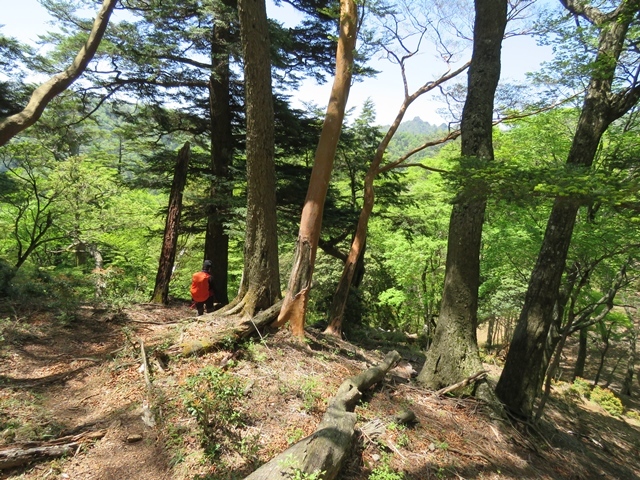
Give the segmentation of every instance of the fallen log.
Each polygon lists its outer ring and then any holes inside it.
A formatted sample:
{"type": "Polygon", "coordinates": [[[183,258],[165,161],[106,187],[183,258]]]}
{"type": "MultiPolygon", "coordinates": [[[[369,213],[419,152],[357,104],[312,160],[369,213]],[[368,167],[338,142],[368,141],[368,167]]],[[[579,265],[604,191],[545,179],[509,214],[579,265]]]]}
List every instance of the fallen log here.
{"type": "Polygon", "coordinates": [[[314,433],[298,442],[252,473],[245,480],[282,480],[294,478],[296,474],[317,475],[324,480],[333,480],[337,477],[352,447],[355,435],[356,415],[353,410],[363,393],[375,384],[383,380],[385,375],[401,358],[397,352],[393,351],[388,353],[382,363],[344,381],[339,387],[335,397],[331,400],[320,424],[314,433]]]}
{"type": "Polygon", "coordinates": [[[171,354],[194,355],[200,355],[213,350],[222,345],[228,346],[231,343],[236,343],[247,338],[260,335],[277,317],[282,305],[282,300],[267,309],[261,312],[252,318],[239,321],[237,316],[229,316],[212,314],[216,321],[216,327],[214,331],[204,338],[184,342],[169,349],[167,353],[171,354]]]}
{"type": "Polygon", "coordinates": [[[99,430],[99,431],[84,433],[72,436],[68,436],[45,442],[32,442],[16,445],[12,445],[0,448],[0,470],[12,468],[24,465],[36,461],[59,457],[73,453],[82,445],[90,441],[100,439],[106,434],[106,430],[99,430]]]}

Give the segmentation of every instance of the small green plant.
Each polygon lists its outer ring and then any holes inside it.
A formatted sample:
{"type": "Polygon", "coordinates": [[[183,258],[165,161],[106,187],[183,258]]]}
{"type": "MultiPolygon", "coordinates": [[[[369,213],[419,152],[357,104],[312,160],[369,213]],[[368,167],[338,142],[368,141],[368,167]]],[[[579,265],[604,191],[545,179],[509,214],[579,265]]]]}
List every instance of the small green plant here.
{"type": "Polygon", "coordinates": [[[405,433],[401,433],[403,434],[399,435],[396,441],[397,445],[402,448],[408,446],[410,442],[409,439],[408,435],[405,433]]]}
{"type": "Polygon", "coordinates": [[[636,420],[640,420],[640,413],[635,410],[631,410],[626,412],[626,416],[628,416],[628,417],[636,420]]]}
{"type": "Polygon", "coordinates": [[[291,445],[297,442],[302,439],[305,435],[305,431],[300,428],[296,428],[291,431],[288,432],[287,438],[287,442],[290,446],[291,445]]]}
{"type": "Polygon", "coordinates": [[[252,338],[249,341],[245,343],[244,347],[246,352],[249,359],[257,363],[261,363],[265,361],[267,357],[264,346],[260,344],[255,343],[252,338]]]}
{"type": "Polygon", "coordinates": [[[317,380],[314,378],[307,378],[300,387],[300,395],[302,399],[303,403],[304,410],[308,412],[313,412],[316,408],[316,404],[317,400],[321,398],[321,394],[316,391],[318,384],[317,380]]]}
{"type": "Polygon", "coordinates": [[[443,450],[447,450],[449,448],[449,444],[448,443],[444,441],[440,442],[434,442],[436,448],[443,450]]]}
{"type": "Polygon", "coordinates": [[[205,367],[195,375],[187,378],[186,383],[181,395],[184,404],[188,412],[196,419],[202,435],[201,442],[207,457],[214,458],[219,455],[222,445],[219,439],[221,430],[242,425],[243,421],[242,415],[238,409],[240,400],[243,395],[243,385],[238,378],[216,367],[205,367]]]}
{"type": "Polygon", "coordinates": [[[401,472],[397,472],[392,469],[388,464],[384,464],[372,470],[371,474],[369,475],[368,480],[403,480],[405,475],[401,472]]]}
{"type": "Polygon", "coordinates": [[[591,386],[588,381],[582,378],[577,377],[570,388],[570,390],[579,394],[589,399],[589,397],[591,386]]]}
{"type": "Polygon", "coordinates": [[[599,405],[610,414],[613,416],[619,416],[623,414],[624,409],[620,400],[611,390],[602,388],[597,386],[591,391],[590,400],[599,405]]]}

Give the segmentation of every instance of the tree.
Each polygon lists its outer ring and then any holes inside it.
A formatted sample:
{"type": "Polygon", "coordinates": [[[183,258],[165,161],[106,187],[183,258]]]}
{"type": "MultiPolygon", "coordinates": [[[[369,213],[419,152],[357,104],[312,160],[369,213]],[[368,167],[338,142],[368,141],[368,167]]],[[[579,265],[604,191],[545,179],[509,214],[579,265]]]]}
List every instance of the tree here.
{"type": "Polygon", "coordinates": [[[353,54],[357,36],[357,9],[354,0],[340,0],[340,27],[336,58],[336,71],[324,122],[315,155],[314,164],[301,217],[293,264],[283,305],[277,320],[274,325],[279,326],[289,322],[293,333],[298,336],[303,336],[307,304],[321,227],[324,204],[328,187],[350,87],[354,62],[353,54]]]}
{"type": "Polygon", "coordinates": [[[169,285],[174,264],[177,244],[182,206],[182,198],[187,176],[187,172],[190,156],[190,144],[187,142],[179,152],[176,164],[173,181],[170,194],[169,205],[167,213],[162,248],[159,261],[159,265],[153,294],[151,300],[152,303],[168,304],[168,299],[169,285]]]}
{"type": "Polygon", "coordinates": [[[404,156],[398,161],[381,166],[387,148],[399,127],[409,106],[422,95],[440,86],[447,81],[463,72],[469,66],[466,64],[452,72],[448,72],[436,80],[428,82],[414,92],[409,94],[405,69],[405,61],[417,52],[412,52],[400,57],[388,49],[388,55],[394,58],[401,68],[401,73],[404,86],[404,100],[393,123],[379,144],[364,179],[364,193],[363,206],[360,213],[354,236],[335,295],[334,295],[329,314],[329,325],[325,332],[337,336],[341,336],[344,311],[349,291],[357,268],[363,257],[369,219],[373,210],[375,197],[374,182],[380,173],[385,172],[402,165],[409,155],[404,156]]]}
{"type": "Polygon", "coordinates": [[[271,85],[270,45],[265,0],[239,0],[238,7],[245,70],[245,102],[247,125],[246,154],[247,160],[247,214],[245,238],[243,276],[238,294],[225,311],[229,313],[241,312],[248,316],[254,316],[258,311],[267,309],[280,298],[276,212],[274,155],[274,121],[271,85]]]}
{"type": "Polygon", "coordinates": [[[12,233],[16,247],[16,258],[14,267],[17,271],[27,260],[38,247],[57,238],[50,235],[54,225],[55,215],[52,206],[61,193],[60,188],[52,188],[47,184],[45,179],[52,170],[46,159],[46,153],[36,147],[28,145],[20,145],[2,153],[3,178],[9,183],[4,187],[9,187],[3,192],[1,200],[13,211],[11,216],[12,222],[12,233]]]}
{"type": "MultiPolygon", "coordinates": [[[[545,370],[544,363],[545,343],[551,325],[577,213],[582,203],[580,198],[574,195],[565,195],[556,197],[536,264],[530,278],[524,304],[511,342],[504,369],[496,388],[496,393],[509,411],[518,416],[527,418],[531,416],[534,402],[539,394],[545,370]]],[[[631,24],[638,21],[639,1],[623,1],[607,13],[592,5],[572,0],[561,0],[568,12],[577,20],[585,20],[598,31],[597,51],[593,62],[581,112],[566,163],[568,168],[586,170],[591,166],[602,137],[609,125],[630,110],[640,97],[640,86],[637,82],[637,76],[624,74],[621,80],[617,75],[618,68],[625,70],[619,63],[631,24]]]]}
{"type": "Polygon", "coordinates": [[[12,115],[0,121],[0,146],[6,144],[10,139],[36,122],[50,101],[70,86],[84,71],[89,63],[93,58],[98,48],[118,0],[104,0],[100,9],[95,19],[87,40],[76,56],[72,64],[62,72],[54,76],[34,90],[25,108],[20,112],[12,115]]]}
{"type": "MultiPolygon", "coordinates": [[[[461,191],[453,206],[449,227],[444,290],[433,343],[427,353],[425,363],[418,377],[418,381],[433,388],[448,386],[480,371],[482,367],[479,356],[476,336],[479,277],[480,245],[486,200],[482,192],[474,192],[472,185],[461,191]]],[[[468,76],[468,90],[461,121],[461,152],[463,159],[473,158],[480,162],[490,162],[493,158],[492,130],[494,97],[500,75],[500,53],[507,20],[507,0],[483,1],[477,0],[475,4],[474,43],[471,63],[468,76]]]]}

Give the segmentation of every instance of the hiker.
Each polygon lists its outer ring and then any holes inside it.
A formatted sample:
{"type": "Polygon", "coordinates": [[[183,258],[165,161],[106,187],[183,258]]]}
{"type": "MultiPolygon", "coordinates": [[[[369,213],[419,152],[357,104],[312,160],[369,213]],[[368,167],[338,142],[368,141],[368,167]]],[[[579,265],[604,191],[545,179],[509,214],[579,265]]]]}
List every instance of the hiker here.
{"type": "Polygon", "coordinates": [[[205,260],[201,271],[195,273],[192,277],[192,281],[190,290],[193,301],[194,301],[198,316],[203,315],[205,308],[208,314],[214,311],[214,294],[213,279],[210,273],[212,262],[209,260],[205,260]]]}

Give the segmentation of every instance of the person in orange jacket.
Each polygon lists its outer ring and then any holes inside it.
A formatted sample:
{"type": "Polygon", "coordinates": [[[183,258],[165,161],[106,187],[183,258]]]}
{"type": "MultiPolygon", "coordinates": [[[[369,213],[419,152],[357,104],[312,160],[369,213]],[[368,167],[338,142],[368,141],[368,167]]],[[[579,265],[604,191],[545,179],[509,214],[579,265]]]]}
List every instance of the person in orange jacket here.
{"type": "Polygon", "coordinates": [[[215,291],[214,293],[213,279],[210,273],[212,262],[209,260],[205,260],[201,271],[195,273],[192,277],[192,281],[190,290],[193,301],[194,301],[198,316],[203,315],[206,306],[207,313],[212,313],[214,309],[215,291]]]}

